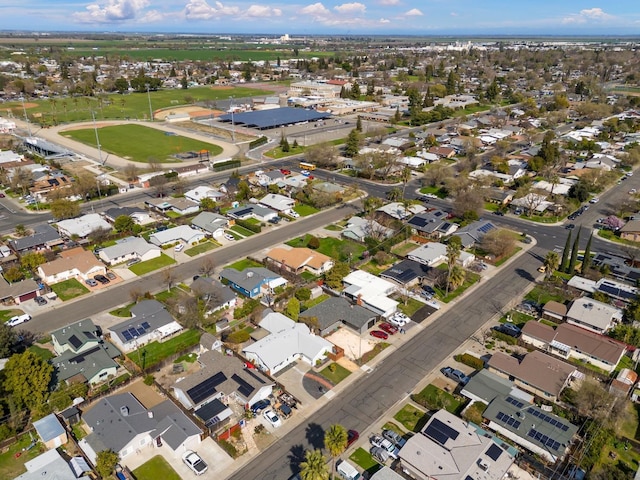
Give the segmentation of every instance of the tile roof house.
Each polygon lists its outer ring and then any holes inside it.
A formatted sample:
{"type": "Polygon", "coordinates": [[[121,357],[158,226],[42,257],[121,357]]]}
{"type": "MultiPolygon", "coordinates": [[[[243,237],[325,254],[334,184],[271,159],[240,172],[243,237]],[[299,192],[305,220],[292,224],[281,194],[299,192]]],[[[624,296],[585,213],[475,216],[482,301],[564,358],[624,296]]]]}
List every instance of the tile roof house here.
{"type": "Polygon", "coordinates": [[[224,234],[224,230],[229,227],[229,220],[225,217],[216,213],[215,213],[205,211],[200,213],[192,219],[191,226],[202,231],[206,234],[216,238],[220,237],[224,234]]]}
{"type": "Polygon", "coordinates": [[[574,325],[566,323],[559,325],[556,329],[538,322],[527,322],[522,329],[521,341],[564,358],[569,358],[586,362],[608,372],[612,372],[616,367],[627,349],[626,345],[609,337],[597,334],[574,325]]]}
{"type": "Polygon", "coordinates": [[[158,246],[170,245],[179,242],[183,242],[188,245],[193,245],[205,238],[204,232],[194,229],[187,225],[181,225],[162,231],[157,231],[149,236],[149,241],[158,246]]]}
{"type": "Polygon", "coordinates": [[[58,221],[56,225],[60,234],[69,238],[77,237],[80,238],[84,238],[91,234],[93,231],[100,230],[105,230],[112,231],[112,225],[103,219],[101,215],[96,213],[86,214],[76,218],[58,221]]]}
{"type": "Polygon", "coordinates": [[[121,460],[154,442],[161,442],[179,455],[190,449],[197,449],[202,431],[170,400],[166,400],[150,409],[145,408],[132,393],[126,392],[102,398],[89,410],[83,413],[83,419],[92,432],[78,443],[80,447],[92,463],[96,463],[97,453],[106,450],[111,450],[118,454],[121,460]]]}
{"type": "Polygon", "coordinates": [[[267,294],[273,294],[275,288],[279,286],[286,285],[288,282],[278,274],[266,268],[259,267],[250,268],[240,271],[230,268],[223,269],[220,273],[220,279],[227,282],[235,290],[247,297],[254,298],[267,294]]]}
{"type": "Polygon", "coordinates": [[[196,410],[215,399],[223,400],[227,403],[232,400],[243,405],[251,405],[260,400],[268,398],[272,393],[274,382],[268,378],[258,370],[249,368],[236,356],[227,355],[215,350],[210,350],[201,354],[198,358],[198,362],[201,368],[196,372],[179,379],[173,384],[172,389],[175,396],[185,408],[196,410]]]}
{"type": "Polygon", "coordinates": [[[324,359],[328,353],[333,351],[333,344],[322,338],[313,334],[307,325],[294,322],[280,313],[272,312],[266,315],[260,323],[260,327],[268,331],[269,335],[247,346],[243,350],[244,356],[262,370],[272,375],[300,359],[311,365],[315,365],[317,361],[324,359]]]}
{"type": "Polygon", "coordinates": [[[447,220],[448,213],[438,209],[417,214],[408,220],[407,225],[411,227],[418,234],[427,237],[437,239],[447,236],[453,233],[458,229],[459,225],[447,220]]]}
{"type": "Polygon", "coordinates": [[[45,248],[49,248],[63,243],[59,232],[50,225],[45,223],[36,225],[31,228],[31,234],[27,236],[10,240],[9,244],[13,251],[19,253],[34,249],[45,248]]]}
{"type": "Polygon", "coordinates": [[[150,260],[161,256],[162,252],[161,248],[155,245],[150,244],[143,237],[126,237],[116,241],[117,244],[101,249],[98,254],[102,261],[109,265],[115,265],[136,259],[142,261],[150,260]]]}
{"type": "Polygon", "coordinates": [[[599,334],[605,333],[622,320],[623,311],[608,304],[600,302],[588,297],[581,297],[572,301],[566,315],[566,321],[569,323],[599,334]]]}
{"type": "Polygon", "coordinates": [[[393,229],[386,227],[371,219],[371,220],[356,216],[353,216],[348,220],[345,228],[341,233],[342,236],[361,242],[364,242],[365,238],[369,237],[382,239],[391,237],[395,233],[393,229]]]}
{"type": "Polygon", "coordinates": [[[95,275],[100,274],[104,275],[106,271],[105,265],[97,259],[93,253],[85,250],[81,246],[67,250],[60,251],[59,258],[52,261],[40,265],[37,269],[38,274],[44,283],[49,284],[53,284],[73,278],[84,280],[91,278],[95,275]]]}
{"type": "Polygon", "coordinates": [[[68,439],[66,430],[54,412],[38,420],[33,422],[33,425],[42,441],[48,449],[54,449],[67,443],[68,439]]]}
{"type": "Polygon", "coordinates": [[[521,361],[516,358],[496,351],[487,362],[487,366],[491,372],[495,373],[511,380],[520,388],[550,401],[557,401],[562,390],[571,384],[572,379],[577,373],[576,367],[539,351],[534,351],[525,355],[521,361]]]}
{"type": "Polygon", "coordinates": [[[360,306],[353,304],[343,297],[332,297],[300,313],[299,321],[310,319],[308,324],[317,324],[321,336],[325,336],[343,325],[348,327],[360,334],[365,333],[368,329],[373,327],[377,319],[377,315],[370,310],[360,306]]]}
{"type": "Polygon", "coordinates": [[[317,251],[307,248],[285,248],[277,247],[268,251],[265,258],[269,262],[276,268],[281,268],[295,274],[300,274],[305,270],[317,276],[319,276],[327,272],[333,267],[334,263],[332,258],[317,251]]]}
{"type": "Polygon", "coordinates": [[[514,461],[515,455],[506,449],[507,445],[497,441],[489,435],[485,436],[473,425],[444,410],[440,410],[432,415],[419,434],[413,435],[400,450],[399,456],[402,469],[413,478],[421,480],[466,480],[470,479],[501,480],[514,461]]]}

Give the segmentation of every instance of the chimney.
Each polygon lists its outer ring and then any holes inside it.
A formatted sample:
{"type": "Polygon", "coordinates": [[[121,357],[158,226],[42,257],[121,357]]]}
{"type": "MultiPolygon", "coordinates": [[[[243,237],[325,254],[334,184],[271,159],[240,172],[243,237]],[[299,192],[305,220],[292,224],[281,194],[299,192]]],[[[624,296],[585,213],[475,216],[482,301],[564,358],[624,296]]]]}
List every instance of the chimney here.
{"type": "Polygon", "coordinates": [[[362,306],[363,302],[362,301],[362,294],[358,294],[356,302],[357,305],[362,306]]]}

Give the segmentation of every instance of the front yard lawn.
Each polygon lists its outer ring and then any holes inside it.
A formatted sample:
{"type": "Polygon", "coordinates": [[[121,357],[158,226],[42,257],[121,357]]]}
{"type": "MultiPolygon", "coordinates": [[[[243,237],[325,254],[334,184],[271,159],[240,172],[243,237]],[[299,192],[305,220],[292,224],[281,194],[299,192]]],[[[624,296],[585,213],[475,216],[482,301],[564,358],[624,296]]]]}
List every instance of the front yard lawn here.
{"type": "Polygon", "coordinates": [[[166,358],[174,354],[182,351],[198,343],[202,332],[195,330],[187,330],[181,334],[167,341],[161,343],[154,341],[132,352],[128,355],[130,359],[134,361],[138,366],[144,369],[151,367],[166,358]]]}
{"type": "Polygon", "coordinates": [[[61,282],[51,285],[51,288],[62,301],[66,301],[77,297],[85,294],[89,292],[89,290],[77,280],[74,278],[61,282]]]}
{"type": "Polygon", "coordinates": [[[246,228],[239,225],[234,225],[229,228],[230,230],[235,232],[244,237],[249,237],[255,234],[251,231],[246,228]]]}
{"type": "MultiPolygon", "coordinates": [[[[465,270],[465,279],[462,285],[445,296],[445,290],[438,287],[435,288],[443,302],[447,303],[458,297],[474,284],[478,282],[480,278],[479,274],[465,270]]],[[[436,268],[446,270],[446,265],[441,265],[436,268]]]]}
{"type": "Polygon", "coordinates": [[[131,309],[135,304],[136,303],[133,303],[117,308],[109,312],[112,315],[118,317],[126,318],[130,318],[132,316],[131,313],[131,309]]]}
{"type": "Polygon", "coordinates": [[[34,353],[43,360],[48,362],[50,359],[54,357],[54,355],[50,350],[40,347],[36,345],[32,345],[27,349],[30,351],[34,353]]]}
{"type": "Polygon", "coordinates": [[[191,257],[204,253],[220,246],[218,243],[212,241],[208,241],[199,244],[184,251],[185,254],[191,257]]]}
{"type": "Polygon", "coordinates": [[[351,372],[337,363],[332,363],[326,367],[318,373],[335,385],[339,383],[349,376],[351,372]],[[335,371],[331,371],[332,368],[335,371]]]}
{"type": "Polygon", "coordinates": [[[19,309],[12,309],[8,310],[0,310],[0,323],[3,323],[7,321],[14,316],[24,314],[24,311],[23,311],[19,309]]]}
{"type": "Polygon", "coordinates": [[[303,217],[311,215],[317,213],[319,210],[314,207],[310,205],[303,204],[299,204],[294,207],[293,210],[303,217]]]}
{"type": "Polygon", "coordinates": [[[160,479],[165,480],[181,480],[181,478],[171,466],[161,455],[157,455],[136,469],[132,472],[137,480],[156,480],[160,479]]]}
{"type": "Polygon", "coordinates": [[[234,263],[227,266],[227,268],[232,268],[239,271],[243,271],[248,268],[255,268],[262,267],[263,265],[255,261],[248,258],[243,259],[239,260],[234,263]]]}
{"type": "Polygon", "coordinates": [[[399,411],[395,414],[393,418],[403,425],[406,430],[413,432],[417,432],[425,425],[429,415],[424,411],[419,409],[411,404],[407,404],[399,411]]]}
{"type": "Polygon", "coordinates": [[[415,314],[418,310],[424,306],[425,304],[413,298],[408,298],[406,305],[401,297],[400,299],[396,299],[400,302],[398,305],[398,309],[403,313],[410,317],[415,314]]]}
{"type": "Polygon", "coordinates": [[[139,276],[144,275],[151,272],[171,265],[177,262],[174,259],[163,253],[159,257],[149,260],[132,265],[129,269],[135,274],[139,276]]]}
{"type": "Polygon", "coordinates": [[[452,395],[442,390],[431,384],[428,384],[421,392],[412,395],[412,400],[421,405],[432,410],[445,409],[451,413],[457,414],[462,410],[463,403],[452,395]]]}
{"type": "Polygon", "coordinates": [[[543,283],[545,284],[535,286],[525,297],[525,299],[535,302],[540,305],[543,305],[552,300],[561,303],[565,303],[568,299],[560,288],[554,286],[548,283],[543,283]]]}
{"type": "Polygon", "coordinates": [[[507,314],[510,316],[511,322],[507,322],[507,316],[503,316],[499,321],[501,323],[512,323],[520,328],[521,328],[529,321],[534,320],[534,317],[518,311],[511,311],[507,314]]]}
{"type": "Polygon", "coordinates": [[[368,451],[362,448],[357,448],[352,454],[349,458],[352,461],[363,469],[371,474],[382,468],[380,464],[374,459],[368,451]]]}

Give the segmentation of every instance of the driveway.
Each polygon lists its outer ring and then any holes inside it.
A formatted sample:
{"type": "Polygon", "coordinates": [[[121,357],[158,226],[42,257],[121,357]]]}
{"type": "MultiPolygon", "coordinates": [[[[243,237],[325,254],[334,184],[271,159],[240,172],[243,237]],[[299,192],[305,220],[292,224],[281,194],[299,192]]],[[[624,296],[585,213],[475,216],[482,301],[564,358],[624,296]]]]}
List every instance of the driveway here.
{"type": "Polygon", "coordinates": [[[346,328],[341,328],[326,337],[327,340],[343,349],[346,357],[353,361],[356,361],[366,353],[372,350],[377,342],[373,337],[363,338],[346,328]]]}

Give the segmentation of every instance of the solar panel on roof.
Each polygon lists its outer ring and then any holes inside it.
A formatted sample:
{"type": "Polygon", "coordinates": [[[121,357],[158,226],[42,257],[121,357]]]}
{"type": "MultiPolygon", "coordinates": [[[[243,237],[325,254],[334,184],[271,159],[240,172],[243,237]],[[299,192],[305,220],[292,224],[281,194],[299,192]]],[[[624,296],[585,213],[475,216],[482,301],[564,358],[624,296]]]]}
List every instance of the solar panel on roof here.
{"type": "Polygon", "coordinates": [[[517,408],[522,408],[524,405],[525,404],[509,396],[505,398],[508,404],[509,403],[513,405],[517,408]]]}
{"type": "Polygon", "coordinates": [[[486,453],[486,455],[494,461],[497,461],[500,456],[502,452],[502,450],[499,446],[494,443],[492,443],[492,444],[488,449],[486,453]]]}
{"type": "Polygon", "coordinates": [[[82,342],[76,335],[72,335],[69,339],[69,343],[73,346],[74,349],[77,349],[82,346],[82,342]]]}
{"type": "Polygon", "coordinates": [[[141,323],[141,327],[145,329],[149,329],[150,328],[150,324],[146,321],[141,323]]]}
{"type": "Polygon", "coordinates": [[[567,430],[568,432],[568,427],[569,429],[568,425],[563,425],[562,424],[561,429],[566,432],[567,430]]]}
{"type": "Polygon", "coordinates": [[[94,339],[96,338],[94,334],[91,332],[86,331],[82,333],[86,336],[86,337],[90,339],[94,339]]]}
{"type": "Polygon", "coordinates": [[[128,330],[129,334],[133,337],[136,337],[137,335],[137,330],[134,328],[129,328],[128,330]]]}
{"type": "Polygon", "coordinates": [[[437,419],[433,419],[424,432],[428,436],[434,440],[442,445],[444,445],[449,438],[454,439],[454,440],[458,437],[459,433],[458,431],[449,426],[437,419]]]}
{"type": "Polygon", "coordinates": [[[255,373],[250,369],[246,369],[245,372],[245,373],[249,375],[261,384],[266,384],[266,381],[260,376],[255,373]]]}
{"type": "Polygon", "coordinates": [[[128,331],[124,331],[123,330],[122,335],[126,342],[127,341],[131,341],[133,338],[128,331]]]}
{"type": "Polygon", "coordinates": [[[145,329],[141,328],[138,328],[137,330],[137,334],[140,336],[144,335],[145,333],[145,329]]]}
{"type": "Polygon", "coordinates": [[[199,384],[187,390],[187,394],[196,405],[216,392],[215,386],[216,387],[228,379],[223,372],[218,372],[217,374],[205,380],[199,384]]]}
{"type": "Polygon", "coordinates": [[[314,110],[288,107],[274,109],[237,113],[232,116],[231,114],[226,114],[219,117],[221,121],[229,122],[233,121],[234,124],[243,124],[249,126],[253,126],[259,129],[278,127],[282,125],[292,124],[300,122],[313,121],[332,117],[327,113],[318,112],[314,110]]]}
{"type": "Polygon", "coordinates": [[[256,389],[243,379],[236,374],[233,374],[231,378],[238,384],[238,392],[248,399],[251,395],[251,393],[256,389]]]}

